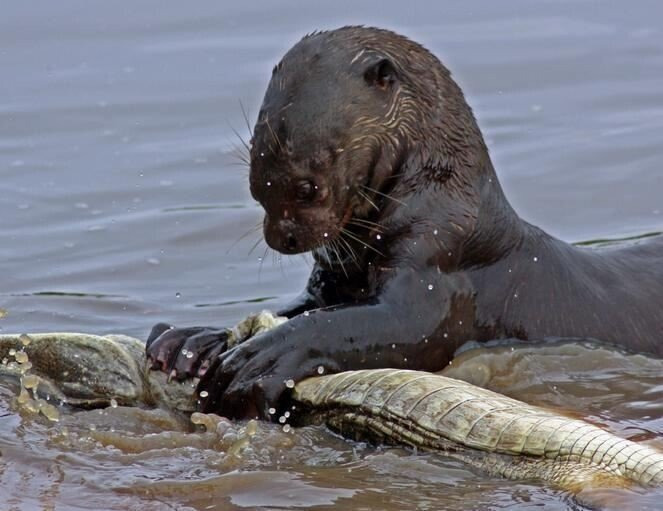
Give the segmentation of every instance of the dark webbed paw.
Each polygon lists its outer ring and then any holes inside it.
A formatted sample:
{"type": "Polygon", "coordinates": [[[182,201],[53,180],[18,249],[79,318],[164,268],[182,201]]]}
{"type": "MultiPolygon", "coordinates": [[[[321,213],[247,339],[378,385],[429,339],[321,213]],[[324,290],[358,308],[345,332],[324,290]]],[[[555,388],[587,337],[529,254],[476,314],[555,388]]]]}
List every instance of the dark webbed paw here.
{"type": "Polygon", "coordinates": [[[168,373],[179,380],[202,375],[212,361],[227,349],[230,331],[226,329],[220,329],[208,327],[198,327],[176,328],[164,323],[159,323],[153,327],[148,337],[146,345],[146,353],[152,369],[157,369],[168,373]]]}
{"type": "Polygon", "coordinates": [[[198,385],[197,393],[200,397],[202,410],[208,413],[212,412],[231,418],[251,418],[256,417],[275,420],[285,411],[288,404],[289,393],[296,383],[307,377],[318,374],[321,366],[325,372],[337,372],[339,369],[333,361],[321,358],[318,353],[286,341],[282,335],[276,335],[272,332],[266,332],[247,341],[215,358],[198,385]]]}

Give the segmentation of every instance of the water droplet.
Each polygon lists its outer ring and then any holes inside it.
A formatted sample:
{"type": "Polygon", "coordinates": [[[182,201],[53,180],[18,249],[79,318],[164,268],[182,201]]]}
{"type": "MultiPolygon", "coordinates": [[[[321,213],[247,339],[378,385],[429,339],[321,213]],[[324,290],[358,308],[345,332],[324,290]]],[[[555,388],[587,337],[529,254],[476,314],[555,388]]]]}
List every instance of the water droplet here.
{"type": "Polygon", "coordinates": [[[261,152],[260,155],[262,157],[264,157],[264,152],[261,152]]]}
{"type": "Polygon", "coordinates": [[[308,311],[304,311],[303,315],[305,316],[309,316],[310,314],[310,312],[308,311]]]}
{"type": "Polygon", "coordinates": [[[285,381],[285,383],[286,387],[291,389],[294,388],[295,384],[294,380],[290,379],[289,379],[285,381]]]}
{"type": "Polygon", "coordinates": [[[289,433],[291,430],[291,426],[287,424],[282,427],[284,433],[289,433]]]}
{"type": "Polygon", "coordinates": [[[377,240],[381,240],[382,238],[380,234],[377,234],[376,237],[377,240]]]}
{"type": "Polygon", "coordinates": [[[286,417],[282,415],[283,416],[280,416],[278,420],[280,424],[285,424],[286,420],[286,417]]]}
{"type": "Polygon", "coordinates": [[[397,345],[393,344],[391,345],[392,349],[396,349],[396,346],[397,345]]]}
{"type": "Polygon", "coordinates": [[[200,392],[199,395],[201,398],[205,398],[208,397],[209,394],[208,391],[203,390],[203,391],[200,392]]]}
{"type": "Polygon", "coordinates": [[[324,238],[327,238],[328,237],[328,233],[326,232],[324,232],[323,235],[324,238]]]}
{"type": "Polygon", "coordinates": [[[21,381],[24,388],[29,389],[35,389],[38,387],[39,383],[39,377],[35,375],[29,374],[31,375],[25,375],[22,379],[21,381]]]}
{"type": "Polygon", "coordinates": [[[25,334],[21,334],[19,337],[19,341],[21,342],[23,346],[28,346],[32,341],[31,337],[29,335],[25,334]]]}
{"type": "Polygon", "coordinates": [[[48,403],[43,400],[38,400],[37,404],[40,412],[43,415],[49,420],[53,422],[59,422],[59,413],[56,407],[48,403]]]}
{"type": "Polygon", "coordinates": [[[276,412],[275,408],[272,407],[268,409],[268,413],[271,415],[275,414],[276,412]]]}
{"type": "Polygon", "coordinates": [[[10,349],[8,353],[10,357],[11,355],[13,358],[16,354],[16,351],[13,347],[12,349],[10,349]]]}
{"type": "Polygon", "coordinates": [[[317,370],[318,374],[322,375],[323,373],[324,375],[324,368],[321,364],[320,366],[318,366],[317,370]]]}
{"type": "Polygon", "coordinates": [[[444,338],[448,338],[448,333],[445,332],[443,335],[444,338]]]}
{"type": "Polygon", "coordinates": [[[267,181],[266,184],[267,187],[271,187],[271,181],[267,181]]]}
{"type": "Polygon", "coordinates": [[[258,428],[258,424],[256,420],[252,419],[247,423],[245,431],[248,437],[254,436],[257,432],[258,428]]]}
{"type": "Polygon", "coordinates": [[[188,353],[187,351],[186,358],[189,359],[193,358],[194,354],[192,351],[189,351],[188,353]]]}
{"type": "Polygon", "coordinates": [[[438,230],[436,229],[434,229],[433,232],[434,235],[437,235],[438,234],[438,230]]]}
{"type": "Polygon", "coordinates": [[[23,364],[27,362],[28,362],[28,356],[25,352],[21,351],[20,351],[15,354],[15,358],[18,363],[23,364]]]}
{"type": "Polygon", "coordinates": [[[458,325],[460,325],[464,324],[463,323],[462,319],[461,321],[460,319],[458,323],[460,324],[458,325]]]}
{"type": "Polygon", "coordinates": [[[284,414],[284,416],[286,419],[290,417],[290,413],[289,411],[285,411],[284,414]]]}
{"type": "Polygon", "coordinates": [[[110,405],[112,408],[116,408],[118,407],[118,403],[114,398],[110,400],[110,405]]]}
{"type": "Polygon", "coordinates": [[[180,292],[176,292],[175,295],[176,298],[181,298],[181,294],[180,292]]]}
{"type": "Polygon", "coordinates": [[[536,257],[533,257],[533,261],[536,262],[538,261],[538,257],[534,256],[536,257]]]}
{"type": "Polygon", "coordinates": [[[435,287],[431,284],[427,284],[429,285],[427,287],[429,291],[432,291],[434,288],[435,287]]]}
{"type": "Polygon", "coordinates": [[[181,351],[181,354],[186,357],[188,352],[189,351],[185,348],[184,347],[181,351]]]}

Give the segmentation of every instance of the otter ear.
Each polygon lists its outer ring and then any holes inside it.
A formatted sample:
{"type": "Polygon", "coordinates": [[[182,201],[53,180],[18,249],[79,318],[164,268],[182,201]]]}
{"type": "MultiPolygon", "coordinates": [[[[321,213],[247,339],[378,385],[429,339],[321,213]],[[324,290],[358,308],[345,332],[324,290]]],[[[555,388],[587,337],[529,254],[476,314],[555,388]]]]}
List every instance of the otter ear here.
{"type": "Polygon", "coordinates": [[[392,86],[396,81],[397,77],[395,68],[391,61],[386,58],[382,58],[377,62],[368,67],[364,73],[364,79],[368,85],[377,87],[384,90],[392,86]]]}

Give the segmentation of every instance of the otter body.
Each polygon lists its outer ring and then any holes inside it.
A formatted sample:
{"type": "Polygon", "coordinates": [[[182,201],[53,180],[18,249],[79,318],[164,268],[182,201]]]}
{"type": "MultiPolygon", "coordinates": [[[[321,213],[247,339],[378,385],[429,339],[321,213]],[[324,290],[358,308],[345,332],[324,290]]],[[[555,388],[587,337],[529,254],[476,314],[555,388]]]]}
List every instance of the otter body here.
{"type": "Polygon", "coordinates": [[[289,384],[316,373],[386,367],[438,371],[448,364],[457,348],[468,341],[513,338],[523,340],[574,337],[591,338],[640,351],[663,355],[663,237],[623,248],[585,249],[569,245],[520,220],[504,196],[476,121],[460,90],[440,61],[421,46],[392,32],[373,28],[349,27],[307,36],[290,50],[274,70],[251,141],[251,193],[265,209],[264,234],[269,246],[286,254],[312,251],[316,262],[305,293],[279,313],[292,318],[287,323],[226,351],[224,330],[205,328],[167,329],[157,325],[148,339],[148,354],[155,366],[183,376],[205,371],[199,389],[207,391],[202,408],[231,416],[270,416],[268,409],[286,406],[289,384]],[[184,347],[193,357],[179,355],[184,347]]]}

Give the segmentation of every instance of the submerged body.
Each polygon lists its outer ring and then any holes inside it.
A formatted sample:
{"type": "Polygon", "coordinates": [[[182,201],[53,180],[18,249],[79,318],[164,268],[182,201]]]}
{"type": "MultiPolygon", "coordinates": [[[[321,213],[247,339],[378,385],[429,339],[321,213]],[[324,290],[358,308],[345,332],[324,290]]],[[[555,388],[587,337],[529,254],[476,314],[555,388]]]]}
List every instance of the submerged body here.
{"type": "Polygon", "coordinates": [[[275,68],[254,132],[251,150],[251,192],[265,209],[264,236],[270,247],[285,253],[312,251],[316,262],[305,293],[281,312],[292,320],[228,351],[223,330],[206,328],[167,329],[161,324],[150,334],[148,355],[156,366],[183,377],[205,371],[199,388],[208,392],[202,409],[237,417],[268,416],[267,409],[286,406],[289,379],[297,382],[319,371],[333,372],[384,367],[436,371],[448,365],[458,347],[466,342],[510,338],[528,341],[581,336],[653,354],[663,354],[663,236],[625,248],[592,249],[573,247],[520,220],[503,195],[479,128],[459,88],[439,60],[418,44],[391,32],[359,26],[305,36],[275,68]],[[182,347],[194,357],[182,356],[182,347]]]}

